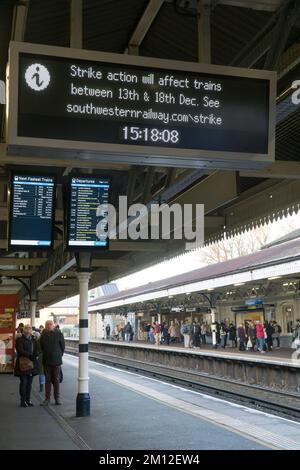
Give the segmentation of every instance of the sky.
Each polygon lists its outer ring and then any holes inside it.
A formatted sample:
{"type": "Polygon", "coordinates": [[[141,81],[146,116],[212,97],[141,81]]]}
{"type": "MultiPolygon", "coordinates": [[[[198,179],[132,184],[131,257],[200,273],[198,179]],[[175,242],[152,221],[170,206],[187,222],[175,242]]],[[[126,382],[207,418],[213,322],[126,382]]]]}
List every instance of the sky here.
{"type": "MultiPolygon", "coordinates": [[[[123,290],[142,285],[155,281],[193,270],[204,266],[208,263],[204,263],[201,258],[201,249],[196,251],[188,252],[171,260],[163,262],[149,268],[140,271],[136,273],[122,278],[116,281],[119,289],[123,290]]],[[[300,227],[300,214],[293,214],[293,215],[269,224],[270,230],[267,242],[269,243],[300,227]]]]}
{"type": "MultiPolygon", "coordinates": [[[[202,247],[201,249],[185,253],[172,259],[168,260],[119,279],[115,281],[120,291],[125,290],[176,275],[191,271],[207,265],[203,260],[202,247]]],[[[293,214],[291,215],[268,224],[267,226],[269,231],[267,241],[269,243],[297,229],[300,229],[300,214],[293,214]]],[[[78,305],[79,300],[79,296],[75,296],[65,301],[60,302],[54,305],[57,306],[68,306],[78,305]]],[[[228,244],[232,243],[232,239],[228,239],[228,244]]],[[[246,237],[248,234],[242,234],[241,237],[246,237]]]]}

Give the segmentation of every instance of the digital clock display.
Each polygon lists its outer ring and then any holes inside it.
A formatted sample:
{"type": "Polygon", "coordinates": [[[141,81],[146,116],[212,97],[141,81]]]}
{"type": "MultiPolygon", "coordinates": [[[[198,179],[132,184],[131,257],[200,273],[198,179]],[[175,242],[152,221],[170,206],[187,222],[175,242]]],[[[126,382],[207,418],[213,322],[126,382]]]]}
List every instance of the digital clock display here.
{"type": "MultiPolygon", "coordinates": [[[[18,88],[10,87],[13,110],[18,109],[18,118],[16,122],[16,145],[44,147],[86,152],[87,158],[93,158],[98,152],[107,158],[113,154],[116,161],[122,162],[122,157],[145,156],[174,159],[183,156],[196,160],[199,156],[207,159],[224,158],[235,160],[252,161],[269,161],[273,152],[273,120],[275,106],[274,93],[275,76],[272,72],[237,69],[199,64],[185,64],[173,62],[139,57],[132,58],[119,55],[97,53],[93,51],[69,52],[64,48],[46,48],[44,54],[38,45],[16,45],[18,52],[18,88]],[[18,103],[13,102],[16,94],[18,103]]],[[[14,146],[8,137],[10,148],[14,146]]]]}
{"type": "Polygon", "coordinates": [[[156,128],[142,128],[134,126],[126,126],[122,128],[123,133],[123,137],[125,141],[134,141],[132,142],[138,141],[155,143],[159,142],[171,144],[178,144],[180,136],[179,131],[172,129],[174,130],[165,129],[161,130],[156,128]]]}

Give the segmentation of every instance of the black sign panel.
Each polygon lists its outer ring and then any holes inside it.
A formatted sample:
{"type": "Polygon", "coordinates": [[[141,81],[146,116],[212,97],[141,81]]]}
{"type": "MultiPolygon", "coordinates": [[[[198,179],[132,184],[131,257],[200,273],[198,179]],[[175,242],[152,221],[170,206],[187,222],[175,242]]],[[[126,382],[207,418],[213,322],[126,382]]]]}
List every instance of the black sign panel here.
{"type": "Polygon", "coordinates": [[[105,217],[107,214],[107,205],[109,201],[110,189],[110,180],[97,177],[71,177],[69,184],[68,232],[67,235],[67,245],[71,250],[84,249],[104,249],[108,247],[109,242],[106,236],[107,222],[105,217]]]}
{"type": "Polygon", "coordinates": [[[9,226],[9,243],[10,247],[23,248],[52,248],[53,244],[53,239],[55,200],[55,189],[56,185],[54,176],[40,176],[13,174],[11,181],[10,223],[9,226]]]}
{"type": "Polygon", "coordinates": [[[109,63],[33,54],[21,52],[19,63],[19,91],[17,136],[22,137],[100,143],[140,145],[146,147],[158,147],[253,154],[268,155],[270,79],[256,78],[165,69],[123,64],[109,63]]]}

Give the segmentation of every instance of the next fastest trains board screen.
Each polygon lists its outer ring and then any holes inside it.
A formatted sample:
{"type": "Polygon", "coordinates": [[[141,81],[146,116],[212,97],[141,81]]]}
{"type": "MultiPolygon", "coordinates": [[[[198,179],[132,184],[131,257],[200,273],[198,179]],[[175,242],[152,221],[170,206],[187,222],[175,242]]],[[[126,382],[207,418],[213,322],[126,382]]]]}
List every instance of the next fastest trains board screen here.
{"type": "Polygon", "coordinates": [[[109,201],[110,189],[110,183],[108,179],[93,177],[71,177],[69,184],[69,197],[68,224],[67,245],[70,249],[101,248],[108,248],[108,239],[106,235],[107,223],[106,217],[107,213],[107,205],[109,201]]]}
{"type": "Polygon", "coordinates": [[[68,142],[72,141],[117,144],[148,147],[167,147],[173,149],[187,149],[264,155],[268,154],[270,89],[270,79],[251,77],[167,69],[116,63],[103,62],[20,52],[19,57],[19,89],[17,135],[24,138],[49,139],[68,142]]]}
{"type": "Polygon", "coordinates": [[[9,240],[10,246],[15,247],[49,248],[53,247],[54,210],[55,196],[55,179],[51,176],[41,176],[13,174],[11,182],[11,196],[10,209],[9,240]]]}

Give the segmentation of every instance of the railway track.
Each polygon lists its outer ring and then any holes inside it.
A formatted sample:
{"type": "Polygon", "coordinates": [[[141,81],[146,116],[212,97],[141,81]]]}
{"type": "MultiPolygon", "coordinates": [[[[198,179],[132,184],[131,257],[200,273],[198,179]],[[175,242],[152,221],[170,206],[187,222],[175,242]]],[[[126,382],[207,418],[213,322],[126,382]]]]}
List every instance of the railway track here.
{"type": "MultiPolygon", "coordinates": [[[[256,409],[270,412],[274,414],[300,422],[300,394],[294,394],[287,392],[270,389],[247,384],[212,376],[205,373],[165,366],[166,365],[153,364],[133,359],[129,359],[114,355],[89,350],[89,359],[93,361],[144,375],[205,393],[209,395],[221,398],[256,409]]],[[[66,347],[66,352],[73,355],[79,355],[76,348],[66,347]]]]}

